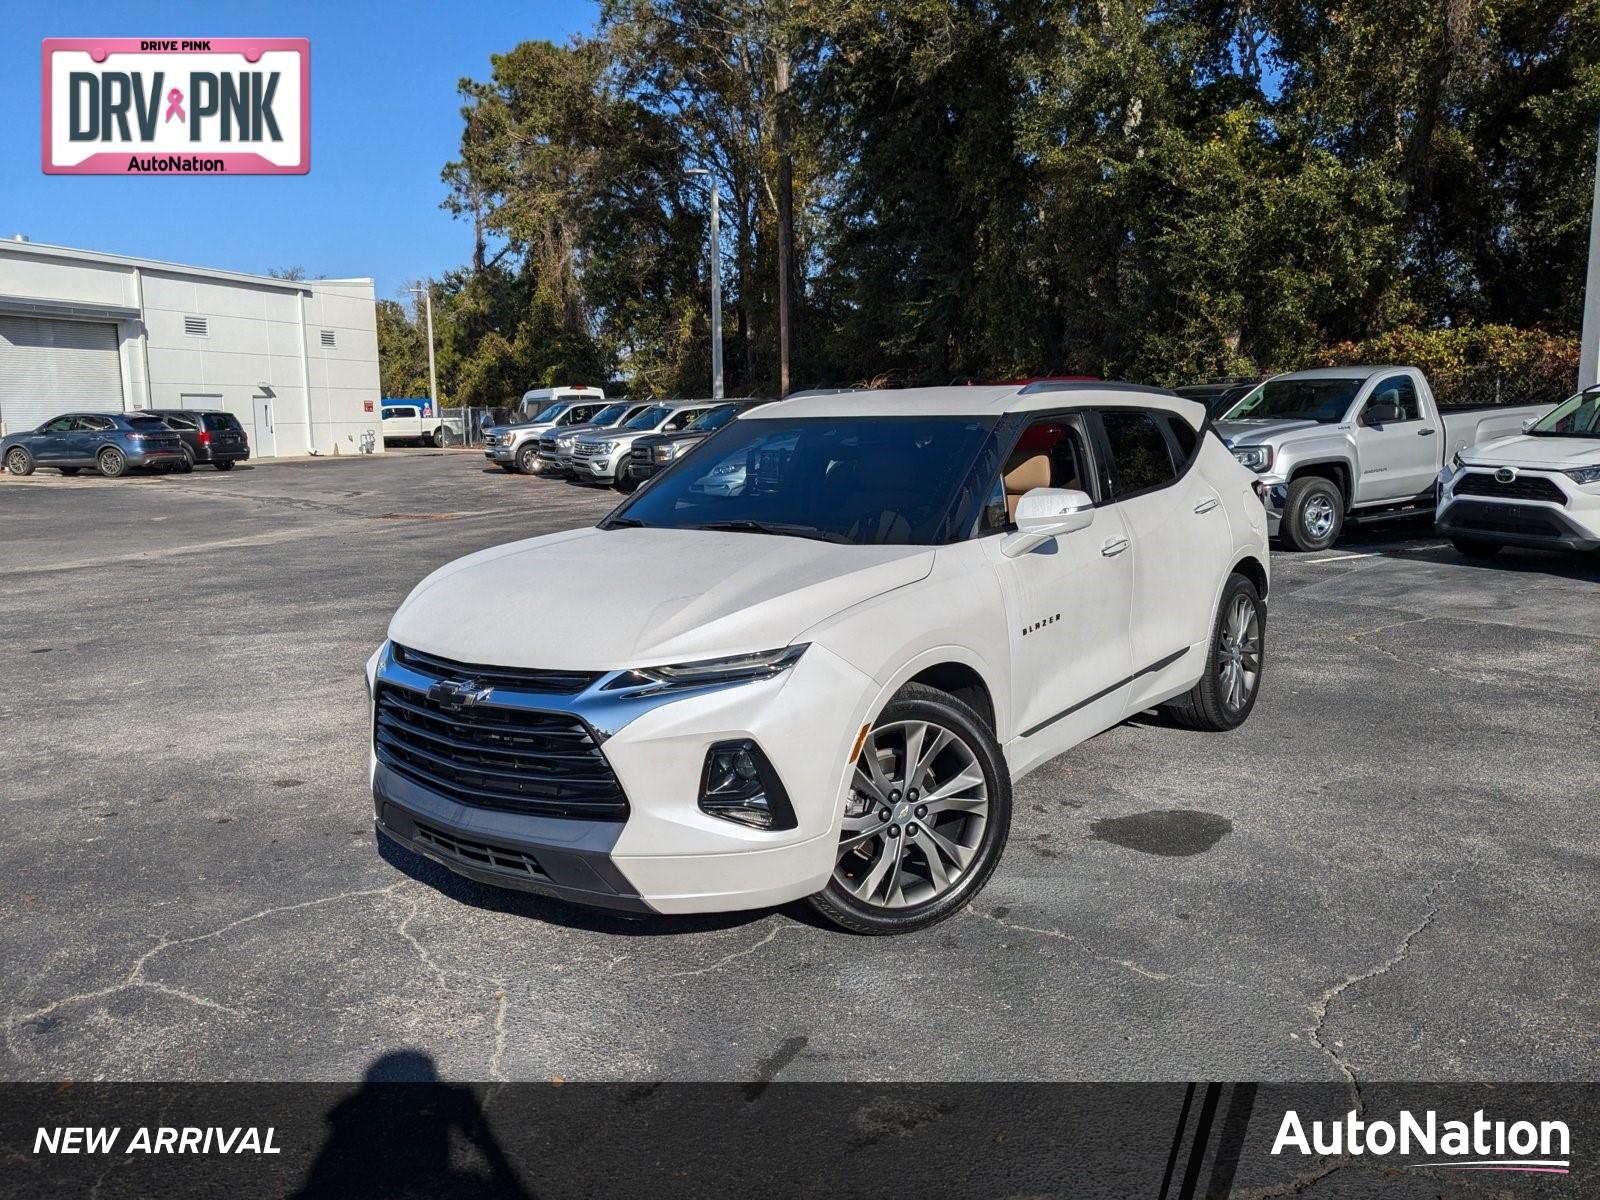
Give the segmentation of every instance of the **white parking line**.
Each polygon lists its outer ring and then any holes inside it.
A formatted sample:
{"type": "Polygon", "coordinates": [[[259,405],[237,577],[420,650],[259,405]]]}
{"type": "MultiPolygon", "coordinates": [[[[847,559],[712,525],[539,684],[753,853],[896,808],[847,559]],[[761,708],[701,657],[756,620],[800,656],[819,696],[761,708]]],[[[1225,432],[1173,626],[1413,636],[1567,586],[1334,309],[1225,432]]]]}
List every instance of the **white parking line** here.
{"type": "Polygon", "coordinates": [[[1324,563],[1355,560],[1378,556],[1379,552],[1370,552],[1366,553],[1350,554],[1339,555],[1316,559],[1304,560],[1308,565],[1324,563]]]}

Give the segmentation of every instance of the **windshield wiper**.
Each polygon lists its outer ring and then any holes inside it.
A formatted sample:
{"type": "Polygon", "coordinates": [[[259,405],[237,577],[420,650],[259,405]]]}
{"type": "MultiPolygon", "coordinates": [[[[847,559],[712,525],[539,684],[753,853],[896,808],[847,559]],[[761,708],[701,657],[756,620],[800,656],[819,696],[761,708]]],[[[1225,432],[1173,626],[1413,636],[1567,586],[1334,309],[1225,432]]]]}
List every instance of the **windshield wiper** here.
{"type": "Polygon", "coordinates": [[[729,520],[689,526],[685,528],[710,531],[744,532],[782,536],[792,536],[843,544],[853,544],[849,538],[842,534],[800,524],[746,520],[729,520]]]}
{"type": "Polygon", "coordinates": [[[645,522],[636,518],[621,516],[608,519],[603,526],[607,530],[619,528],[640,528],[645,527],[645,522]]]}

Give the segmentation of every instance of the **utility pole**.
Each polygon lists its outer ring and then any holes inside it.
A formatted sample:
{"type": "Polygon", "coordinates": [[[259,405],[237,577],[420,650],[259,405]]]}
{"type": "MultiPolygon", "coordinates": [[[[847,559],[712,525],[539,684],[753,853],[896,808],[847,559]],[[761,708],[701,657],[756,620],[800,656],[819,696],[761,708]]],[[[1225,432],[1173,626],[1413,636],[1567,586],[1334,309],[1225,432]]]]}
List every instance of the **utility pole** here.
{"type": "Polygon", "coordinates": [[[778,398],[786,397],[790,386],[790,296],[792,284],[793,219],[792,206],[792,160],[789,152],[788,99],[790,60],[784,31],[779,30],[780,43],[776,59],[776,146],[779,157],[778,206],[778,307],[779,373],[778,398]]]}
{"type": "Polygon", "coordinates": [[[1600,136],[1597,136],[1596,171],[1592,203],[1591,224],[1581,336],[1579,371],[1577,385],[1580,390],[1600,382],[1600,136]]]}
{"type": "Polygon", "coordinates": [[[721,322],[720,246],[719,211],[720,187],[713,173],[708,168],[689,168],[686,174],[707,176],[710,189],[710,244],[709,251],[711,298],[710,334],[711,340],[712,398],[719,401],[724,397],[723,352],[721,322]]]}
{"type": "Polygon", "coordinates": [[[438,399],[434,349],[434,336],[431,303],[431,282],[427,286],[419,284],[409,290],[421,296],[425,304],[430,403],[433,411],[433,416],[437,418],[441,416],[438,399]]]}

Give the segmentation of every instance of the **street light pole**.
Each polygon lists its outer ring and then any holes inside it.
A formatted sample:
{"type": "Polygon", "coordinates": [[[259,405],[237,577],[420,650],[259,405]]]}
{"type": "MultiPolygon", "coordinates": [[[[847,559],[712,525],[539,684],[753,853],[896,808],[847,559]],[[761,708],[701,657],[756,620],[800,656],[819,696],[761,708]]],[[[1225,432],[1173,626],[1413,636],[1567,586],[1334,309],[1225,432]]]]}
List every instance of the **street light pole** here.
{"type": "Polygon", "coordinates": [[[437,391],[436,371],[434,352],[434,336],[431,303],[431,286],[418,285],[409,290],[421,295],[425,304],[427,345],[429,380],[429,393],[434,417],[440,417],[440,412],[437,391]]]}
{"type": "Polygon", "coordinates": [[[712,399],[721,400],[724,395],[722,334],[721,326],[720,246],[719,215],[720,189],[714,176],[705,168],[689,168],[687,174],[707,175],[710,188],[710,254],[711,314],[710,325],[712,372],[712,399]]]}
{"type": "Polygon", "coordinates": [[[1580,351],[1580,362],[1577,384],[1579,389],[1590,387],[1600,380],[1600,136],[1597,135],[1596,174],[1592,204],[1590,239],[1585,289],[1580,351]]]}

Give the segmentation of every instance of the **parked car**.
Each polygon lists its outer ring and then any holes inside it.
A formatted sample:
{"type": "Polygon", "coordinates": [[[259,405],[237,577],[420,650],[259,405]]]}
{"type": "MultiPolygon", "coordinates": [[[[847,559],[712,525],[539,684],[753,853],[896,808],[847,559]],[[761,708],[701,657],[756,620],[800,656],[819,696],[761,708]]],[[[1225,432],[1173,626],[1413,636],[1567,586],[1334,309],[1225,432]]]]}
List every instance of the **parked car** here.
{"type": "Polygon", "coordinates": [[[630,451],[629,468],[632,482],[636,485],[650,478],[687,453],[729,422],[758,402],[747,399],[724,402],[703,413],[680,431],[646,435],[635,440],[630,451]]]}
{"type": "Polygon", "coordinates": [[[577,436],[573,443],[571,470],[574,479],[583,482],[596,482],[614,486],[619,490],[628,491],[637,485],[631,474],[631,449],[636,440],[648,434],[680,431],[721,402],[711,400],[659,401],[613,430],[601,431],[577,436]]]}
{"type": "Polygon", "coordinates": [[[1211,416],[1215,418],[1228,411],[1232,406],[1251,392],[1262,382],[1261,377],[1234,377],[1228,379],[1198,384],[1185,385],[1172,389],[1179,395],[1203,404],[1211,416]]]}
{"type": "Polygon", "coordinates": [[[0,440],[0,460],[11,475],[30,476],[37,467],[55,468],[65,475],[74,475],[84,468],[96,469],[105,477],[120,477],[131,469],[181,467],[185,461],[180,435],[158,417],[140,413],[70,413],[52,418],[34,430],[13,433],[0,440]]]}
{"type": "Polygon", "coordinates": [[[523,393],[516,406],[516,416],[523,424],[531,421],[540,413],[559,402],[582,402],[602,406],[606,399],[603,389],[595,386],[578,385],[534,388],[523,393]]]}
{"type": "Polygon", "coordinates": [[[1451,409],[1441,415],[1426,377],[1414,366],[1377,365],[1324,368],[1276,376],[1263,382],[1218,419],[1217,428],[1236,458],[1255,473],[1271,533],[1298,550],[1324,550],[1337,540],[1346,521],[1381,519],[1431,513],[1435,504],[1435,482],[1442,466],[1460,449],[1518,430],[1527,419],[1543,416],[1551,405],[1451,409]]]}
{"type": "Polygon", "coordinates": [[[618,427],[655,403],[654,401],[616,401],[606,405],[587,422],[548,430],[540,435],[538,457],[534,468],[538,474],[561,477],[570,476],[572,468],[572,446],[577,436],[590,432],[618,427]]]}
{"type": "Polygon", "coordinates": [[[236,463],[249,460],[250,454],[247,434],[237,417],[228,412],[204,410],[152,409],[147,411],[148,415],[158,417],[178,433],[182,443],[184,461],[178,469],[190,472],[197,463],[210,464],[220,471],[230,471],[236,463]]]}
{"type": "Polygon", "coordinates": [[[539,461],[540,437],[548,431],[586,424],[605,407],[602,399],[556,399],[534,415],[533,419],[524,423],[489,427],[484,436],[484,456],[504,470],[528,474],[539,473],[541,469],[539,461]]]}
{"type": "Polygon", "coordinates": [[[1460,449],[1440,474],[1437,526],[1468,557],[1488,557],[1507,545],[1583,551],[1600,550],[1600,387],[1591,387],[1561,403],[1542,418],[1528,422],[1523,433],[1460,449]]]}
{"type": "Polygon", "coordinates": [[[1014,780],[1128,716],[1161,704],[1188,727],[1229,731],[1250,716],[1262,677],[1269,564],[1265,520],[1249,474],[1203,426],[1203,407],[1161,391],[1122,385],[1047,385],[886,391],[767,404],[724,426],[684,461],[627,500],[599,525],[489,548],[440,568],[412,590],[366,669],[373,702],[370,774],[379,833],[472,879],[635,912],[682,913],[770,906],[806,896],[839,925],[874,934],[917,929],[959,911],[985,884],[1007,842],[1014,780]],[[702,494],[695,485],[737,462],[745,482],[734,494],[702,494]]]}
{"type": "Polygon", "coordinates": [[[444,424],[427,400],[394,400],[386,399],[381,402],[381,423],[384,443],[415,442],[431,447],[442,446],[446,440],[444,424]]]}

